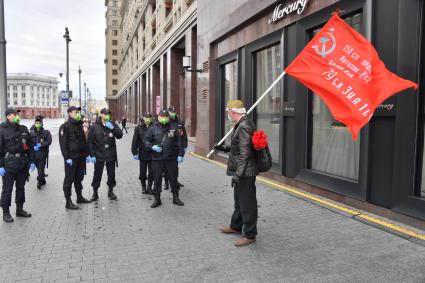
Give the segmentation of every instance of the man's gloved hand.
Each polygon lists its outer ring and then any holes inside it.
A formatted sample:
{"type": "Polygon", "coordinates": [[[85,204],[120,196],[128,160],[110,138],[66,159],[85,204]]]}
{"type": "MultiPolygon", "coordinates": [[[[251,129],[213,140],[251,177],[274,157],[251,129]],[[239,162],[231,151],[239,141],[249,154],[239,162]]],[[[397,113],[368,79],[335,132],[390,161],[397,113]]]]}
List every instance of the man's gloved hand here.
{"type": "Polygon", "coordinates": [[[179,164],[183,162],[183,157],[179,156],[177,157],[177,161],[179,164]]]}
{"type": "Polygon", "coordinates": [[[221,145],[217,145],[217,144],[213,146],[213,149],[217,151],[229,152],[230,151],[230,147],[227,146],[222,144],[221,145]]]}
{"type": "Polygon", "coordinates": [[[41,145],[42,144],[38,143],[34,146],[34,151],[39,151],[41,147],[41,145]]]}
{"type": "Polygon", "coordinates": [[[162,147],[157,145],[153,145],[155,146],[152,146],[152,150],[159,153],[162,152],[162,147]]]}
{"type": "Polygon", "coordinates": [[[72,159],[68,159],[67,158],[66,163],[68,166],[72,166],[73,162],[72,159]]]}
{"type": "Polygon", "coordinates": [[[105,123],[105,127],[107,127],[109,129],[113,129],[114,127],[112,123],[108,121],[108,122],[105,123]]]}
{"type": "Polygon", "coordinates": [[[231,180],[231,187],[233,187],[237,185],[238,183],[239,185],[240,178],[238,176],[234,175],[231,180]]]}
{"type": "Polygon", "coordinates": [[[29,171],[32,172],[36,169],[36,166],[33,162],[32,164],[31,162],[29,171]]]}
{"type": "Polygon", "coordinates": [[[6,173],[6,171],[4,167],[0,167],[0,176],[3,177],[6,173]]]}
{"type": "Polygon", "coordinates": [[[94,156],[91,157],[91,161],[94,165],[96,162],[96,157],[94,156]]]}
{"type": "Polygon", "coordinates": [[[139,160],[139,155],[133,155],[133,159],[135,160],[139,160]]]}

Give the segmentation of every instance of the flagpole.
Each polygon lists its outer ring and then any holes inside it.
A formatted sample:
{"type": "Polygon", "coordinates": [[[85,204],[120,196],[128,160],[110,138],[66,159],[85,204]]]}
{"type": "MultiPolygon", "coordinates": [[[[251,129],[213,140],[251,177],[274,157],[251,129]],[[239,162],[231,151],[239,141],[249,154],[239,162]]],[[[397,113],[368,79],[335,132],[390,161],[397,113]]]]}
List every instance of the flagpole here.
{"type": "MultiPolygon", "coordinates": [[[[286,73],[284,70],[282,73],[269,87],[259,98],[249,109],[246,114],[247,115],[249,115],[255,108],[265,97],[273,88],[285,75],[286,73]]],[[[231,134],[233,131],[233,126],[228,133],[217,143],[217,145],[221,145],[231,134]]],[[[215,151],[214,147],[208,154],[206,157],[208,158],[212,157],[211,156],[215,151]]]]}

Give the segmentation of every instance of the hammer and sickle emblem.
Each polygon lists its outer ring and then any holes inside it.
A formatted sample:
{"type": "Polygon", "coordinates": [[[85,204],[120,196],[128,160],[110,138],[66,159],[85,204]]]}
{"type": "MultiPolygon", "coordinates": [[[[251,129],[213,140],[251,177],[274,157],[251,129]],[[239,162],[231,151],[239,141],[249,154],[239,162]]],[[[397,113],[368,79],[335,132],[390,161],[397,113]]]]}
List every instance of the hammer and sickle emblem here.
{"type": "Polygon", "coordinates": [[[318,45],[315,45],[311,47],[316,51],[316,52],[318,55],[322,55],[321,56],[324,60],[326,56],[330,54],[335,50],[336,46],[336,40],[332,33],[333,32],[335,31],[333,27],[332,29],[331,27],[330,32],[326,32],[329,36],[329,38],[325,36],[322,36],[319,40],[319,41],[321,44],[321,51],[318,45]],[[328,41],[329,43],[330,39],[332,41],[332,45],[330,49],[327,50],[326,47],[328,41]]]}

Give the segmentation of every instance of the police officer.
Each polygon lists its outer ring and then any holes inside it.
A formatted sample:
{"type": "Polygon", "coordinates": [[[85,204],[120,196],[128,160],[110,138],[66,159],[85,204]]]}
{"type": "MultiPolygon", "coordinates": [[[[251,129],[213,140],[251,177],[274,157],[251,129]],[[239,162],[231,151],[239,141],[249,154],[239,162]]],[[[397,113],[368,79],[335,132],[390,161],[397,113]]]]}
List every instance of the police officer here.
{"type": "Polygon", "coordinates": [[[177,180],[177,163],[181,163],[183,161],[184,149],[181,144],[180,137],[177,133],[177,128],[170,123],[169,114],[167,110],[162,110],[159,114],[157,123],[153,127],[149,128],[144,138],[144,143],[146,148],[152,150],[152,167],[154,175],[154,187],[153,192],[155,199],[151,207],[154,208],[162,204],[160,199],[162,180],[162,175],[164,168],[168,177],[173,195],[173,203],[179,206],[183,206],[184,204],[179,198],[179,186],[177,180]]]}
{"type": "Polygon", "coordinates": [[[44,129],[43,124],[43,117],[40,115],[36,116],[34,125],[30,129],[30,133],[33,145],[34,151],[34,162],[37,168],[38,173],[37,180],[37,188],[41,189],[42,186],[46,184],[45,176],[45,171],[46,163],[48,158],[49,148],[52,142],[52,137],[50,131],[44,129]]]}
{"type": "Polygon", "coordinates": [[[91,162],[94,163],[94,173],[92,181],[93,193],[91,201],[98,201],[98,190],[100,186],[103,170],[106,163],[106,169],[108,178],[107,182],[108,188],[108,197],[112,200],[117,200],[117,196],[113,193],[113,189],[116,185],[115,174],[115,166],[117,162],[116,139],[122,139],[123,133],[117,124],[111,121],[111,113],[107,108],[103,108],[100,112],[100,116],[97,122],[93,124],[90,128],[88,136],[88,141],[90,148],[91,158],[91,162]]]}
{"type": "Polygon", "coordinates": [[[67,111],[69,116],[69,120],[60,126],[59,133],[59,139],[61,151],[64,159],[65,172],[65,176],[63,184],[63,189],[66,200],[66,208],[74,210],[80,208],[71,201],[71,194],[72,184],[74,184],[75,190],[77,197],[77,203],[90,203],[90,201],[83,197],[82,192],[83,188],[82,184],[86,167],[86,163],[90,162],[90,156],[89,158],[90,149],[85,136],[81,119],[81,107],[70,106],[67,111]]]}
{"type": "Polygon", "coordinates": [[[10,214],[11,199],[14,183],[16,187],[15,197],[16,207],[16,217],[31,217],[31,214],[22,209],[25,201],[25,185],[28,175],[28,168],[32,172],[36,167],[33,161],[33,147],[29,132],[26,126],[20,125],[21,116],[19,110],[15,108],[8,108],[5,113],[7,121],[0,125],[0,174],[3,178],[2,182],[3,184],[0,205],[3,210],[3,220],[9,223],[15,221],[10,214]]]}
{"type": "MultiPolygon", "coordinates": [[[[184,123],[177,114],[177,109],[173,106],[169,106],[168,110],[170,117],[170,122],[172,125],[178,129],[177,133],[180,137],[181,142],[185,152],[186,152],[188,145],[188,140],[187,133],[185,128],[184,123]]],[[[164,181],[165,185],[164,189],[167,190],[169,186],[168,178],[164,171],[164,181]]],[[[184,185],[179,182],[178,183],[180,187],[184,187],[184,185]]],[[[178,173],[179,171],[177,166],[177,168],[177,176],[178,178],[178,173]]]]}
{"type": "Polygon", "coordinates": [[[131,149],[133,156],[134,160],[140,160],[140,169],[139,178],[141,182],[143,194],[152,194],[153,177],[152,166],[152,154],[150,149],[146,148],[143,142],[147,130],[153,126],[153,122],[154,120],[150,112],[145,112],[139,124],[135,129],[132,141],[132,145],[131,149]],[[146,187],[146,180],[148,180],[148,183],[146,187]],[[148,176],[146,175],[148,170],[148,176]]]}

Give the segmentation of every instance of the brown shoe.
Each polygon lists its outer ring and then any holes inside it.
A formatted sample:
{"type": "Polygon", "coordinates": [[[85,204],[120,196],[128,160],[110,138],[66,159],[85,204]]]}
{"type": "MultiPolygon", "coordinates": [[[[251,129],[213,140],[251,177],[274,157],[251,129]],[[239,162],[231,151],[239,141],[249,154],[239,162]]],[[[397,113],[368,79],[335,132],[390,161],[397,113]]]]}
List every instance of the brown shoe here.
{"type": "Polygon", "coordinates": [[[238,231],[231,228],[227,226],[225,227],[220,228],[220,230],[222,233],[229,234],[238,234],[242,233],[238,231]]]}
{"type": "Polygon", "coordinates": [[[235,246],[238,247],[246,246],[256,242],[256,241],[255,237],[254,239],[244,238],[246,237],[242,238],[235,243],[235,246]]]}

